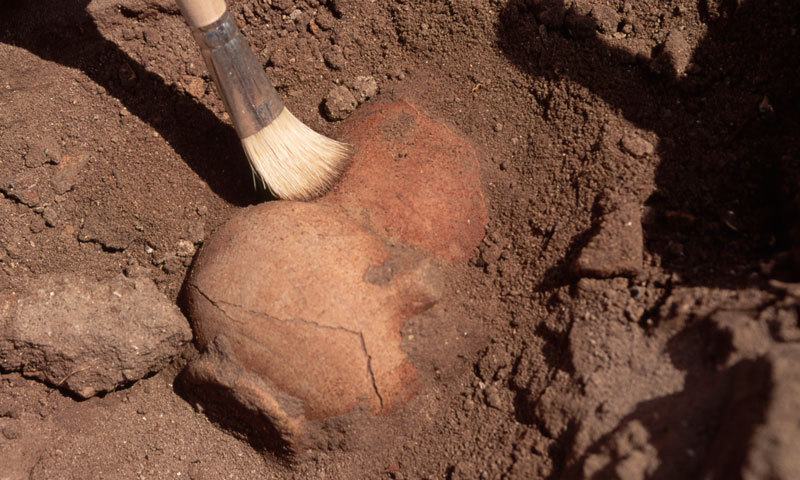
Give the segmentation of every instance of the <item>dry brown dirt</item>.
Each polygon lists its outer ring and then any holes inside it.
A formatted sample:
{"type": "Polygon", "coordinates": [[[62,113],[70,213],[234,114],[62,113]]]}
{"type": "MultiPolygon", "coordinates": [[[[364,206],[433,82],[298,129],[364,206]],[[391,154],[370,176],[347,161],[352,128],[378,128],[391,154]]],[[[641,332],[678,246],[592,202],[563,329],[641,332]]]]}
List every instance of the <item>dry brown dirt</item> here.
{"type": "MultiPolygon", "coordinates": [[[[406,99],[467,137],[479,152],[490,221],[486,235],[468,262],[444,267],[447,279],[445,300],[403,326],[403,347],[419,372],[419,394],[395,414],[354,425],[336,442],[294,463],[270,451],[261,440],[224,429],[172,383],[194,351],[191,345],[162,372],[99,397],[81,400],[14,371],[0,373],[0,478],[189,478],[193,480],[231,478],[622,478],[800,478],[795,446],[800,442],[800,329],[798,322],[800,291],[800,3],[792,0],[480,0],[472,1],[240,0],[230,8],[288,106],[304,123],[335,137],[331,108],[341,117],[369,92],[371,75],[382,99],[406,99]]],[[[0,10],[0,291],[6,292],[40,278],[68,273],[104,280],[123,275],[151,280],[176,304],[194,248],[239,208],[263,200],[265,193],[254,190],[246,160],[179,12],[169,0],[2,0],[0,10]]]]}

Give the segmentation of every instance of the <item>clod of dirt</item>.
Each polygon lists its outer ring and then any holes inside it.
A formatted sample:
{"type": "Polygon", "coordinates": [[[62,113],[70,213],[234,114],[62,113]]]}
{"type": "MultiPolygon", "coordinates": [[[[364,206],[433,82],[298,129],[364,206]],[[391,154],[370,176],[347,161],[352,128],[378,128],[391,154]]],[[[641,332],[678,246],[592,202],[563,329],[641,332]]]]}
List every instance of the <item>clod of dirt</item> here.
{"type": "Polygon", "coordinates": [[[82,172],[88,162],[88,156],[81,154],[76,155],[63,156],[51,180],[53,191],[57,194],[61,195],[66,193],[73,189],[78,183],[82,172]]]}
{"type": "Polygon", "coordinates": [[[82,242],[92,242],[100,244],[103,248],[113,251],[121,251],[126,249],[133,241],[136,233],[135,227],[127,225],[122,225],[113,221],[106,212],[93,210],[88,213],[78,234],[77,239],[82,242]]]}
{"type": "Polygon", "coordinates": [[[345,65],[346,61],[341,46],[337,45],[333,45],[330,49],[326,50],[323,54],[323,58],[327,66],[335,70],[341,70],[345,65]]]}
{"type": "Polygon", "coordinates": [[[761,321],[744,312],[723,310],[714,313],[709,318],[709,322],[712,328],[712,333],[709,348],[719,362],[729,366],[743,358],[754,358],[768,351],[772,344],[766,322],[761,321]]]}
{"type": "Polygon", "coordinates": [[[269,4],[274,8],[278,9],[284,12],[288,12],[295,7],[295,3],[291,0],[272,0],[269,4]]]}
{"type": "Polygon", "coordinates": [[[751,445],[742,473],[742,478],[794,478],[800,470],[800,458],[797,454],[797,446],[800,441],[800,346],[788,344],[772,350],[765,356],[770,365],[769,398],[763,421],[755,430],[751,440],[751,445]]]}
{"type": "Polygon", "coordinates": [[[184,87],[187,93],[197,99],[201,99],[205,93],[206,89],[206,82],[200,77],[192,75],[186,75],[184,78],[184,87]]]}
{"type": "Polygon", "coordinates": [[[360,76],[355,78],[355,79],[350,86],[352,92],[358,103],[361,104],[373,97],[378,93],[378,85],[376,80],[371,76],[360,76]]]}
{"type": "Polygon", "coordinates": [[[649,434],[641,422],[634,420],[627,424],[620,430],[614,433],[599,453],[587,455],[583,465],[583,478],[614,478],[629,480],[651,478],[659,465],[658,452],[654,446],[649,443],[649,434]]]}
{"type": "Polygon", "coordinates": [[[58,225],[58,212],[52,207],[45,207],[42,212],[42,217],[47,227],[54,227],[58,225]]]}
{"type": "Polygon", "coordinates": [[[630,203],[622,204],[602,216],[596,233],[582,250],[574,265],[574,269],[579,276],[609,277],[620,276],[635,276],[641,271],[643,258],[643,237],[641,221],[641,207],[636,203],[630,203]]]}
{"type": "Polygon", "coordinates": [[[537,19],[548,28],[552,30],[560,29],[564,24],[566,13],[564,3],[559,0],[542,0],[534,2],[535,7],[537,11],[537,19]]]}
{"type": "Polygon", "coordinates": [[[620,21],[619,15],[615,9],[608,5],[594,5],[591,10],[591,15],[595,20],[599,30],[605,33],[612,33],[616,31],[620,21]]]}
{"type": "Polygon", "coordinates": [[[4,371],[19,371],[24,375],[70,391],[83,398],[113,390],[164,368],[192,337],[188,323],[175,306],[148,280],[133,281],[120,277],[103,283],[82,277],[66,275],[40,278],[36,283],[37,289],[21,293],[7,292],[0,297],[0,316],[6,320],[0,325],[0,368],[4,371]]]}
{"type": "Polygon", "coordinates": [[[335,207],[291,202],[272,202],[244,209],[216,232],[202,248],[186,285],[186,299],[201,356],[185,370],[184,380],[214,399],[226,411],[237,410],[248,413],[245,423],[262,432],[275,432],[283,445],[296,452],[301,445],[313,445],[326,435],[319,423],[361,409],[376,414],[384,413],[405,402],[415,391],[416,371],[400,347],[400,329],[407,318],[430,308],[439,296],[437,273],[431,262],[392,255],[377,237],[355,224],[335,207]]]}
{"type": "Polygon", "coordinates": [[[340,18],[347,14],[351,11],[353,7],[352,0],[332,0],[328,2],[328,5],[336,17],[340,18]]]}
{"type": "Polygon", "coordinates": [[[626,132],[621,139],[621,146],[624,151],[636,157],[643,157],[651,155],[654,153],[654,145],[634,132],[626,132]]]}
{"type": "Polygon", "coordinates": [[[61,156],[61,149],[56,139],[52,137],[47,137],[32,144],[24,157],[25,166],[31,168],[35,168],[47,163],[59,163],[61,156]]]}
{"type": "Polygon", "coordinates": [[[39,183],[39,176],[35,170],[28,170],[9,178],[0,178],[0,192],[20,203],[29,207],[34,208],[48,202],[52,196],[50,192],[42,187],[39,183]]]}
{"type": "Polygon", "coordinates": [[[314,18],[315,22],[318,27],[324,31],[327,31],[334,27],[335,19],[333,15],[327,8],[322,8],[318,10],[317,14],[314,18]]]}
{"type": "Polygon", "coordinates": [[[363,219],[368,227],[379,234],[432,253],[441,261],[452,262],[467,259],[483,237],[488,218],[481,187],[478,159],[474,147],[444,124],[425,116],[413,104],[401,100],[391,103],[379,103],[365,108],[343,125],[342,136],[355,147],[352,163],[347,173],[335,190],[323,198],[322,202],[340,204],[356,218],[363,219]]]}
{"type": "Polygon", "coordinates": [[[655,72],[666,75],[671,75],[677,77],[684,75],[691,59],[692,55],[692,48],[686,39],[685,35],[679,30],[671,30],[661,48],[660,53],[658,53],[651,64],[651,69],[655,72]]]}
{"type": "Polygon", "coordinates": [[[564,21],[564,25],[568,33],[574,37],[580,39],[584,39],[594,36],[597,27],[594,19],[587,15],[577,13],[573,12],[569,12],[566,16],[564,21]]]}
{"type": "Polygon", "coordinates": [[[346,119],[356,108],[358,103],[356,99],[348,88],[344,86],[336,86],[330,90],[323,100],[323,113],[329,120],[336,121],[346,119]]]}
{"type": "Polygon", "coordinates": [[[796,344],[785,344],[774,347],[763,356],[742,364],[731,390],[731,394],[722,423],[710,449],[708,461],[702,478],[793,479],[800,470],[800,459],[797,455],[797,445],[800,440],[800,368],[800,347],[796,344]]]}

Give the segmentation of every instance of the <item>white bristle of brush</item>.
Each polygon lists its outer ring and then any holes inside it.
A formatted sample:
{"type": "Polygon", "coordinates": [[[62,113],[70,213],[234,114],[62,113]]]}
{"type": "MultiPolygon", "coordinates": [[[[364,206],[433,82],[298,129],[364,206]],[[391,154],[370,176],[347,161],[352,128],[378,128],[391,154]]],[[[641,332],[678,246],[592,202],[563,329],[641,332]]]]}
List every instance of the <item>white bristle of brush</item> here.
{"type": "Polygon", "coordinates": [[[295,117],[285,106],[280,114],[268,125],[256,133],[242,139],[243,148],[253,169],[271,192],[278,198],[289,200],[309,200],[326,193],[348,165],[350,146],[344,143],[338,142],[316,132],[295,117]]]}

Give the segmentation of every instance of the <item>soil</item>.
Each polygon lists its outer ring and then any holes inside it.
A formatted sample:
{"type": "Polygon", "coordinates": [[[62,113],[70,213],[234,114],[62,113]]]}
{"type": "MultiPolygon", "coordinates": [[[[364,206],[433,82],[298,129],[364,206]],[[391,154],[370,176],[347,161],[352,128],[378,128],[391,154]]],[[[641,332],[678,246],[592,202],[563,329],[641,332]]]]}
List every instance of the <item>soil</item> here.
{"type": "MultiPolygon", "coordinates": [[[[399,412],[367,421],[331,447],[294,462],[217,423],[172,386],[176,376],[195,352],[191,346],[162,372],[105,395],[81,400],[12,371],[0,374],[0,478],[626,478],[799,478],[790,450],[800,439],[796,399],[800,301],[800,4],[792,1],[722,0],[483,0],[471,1],[242,0],[229,3],[234,15],[291,111],[312,127],[335,138],[338,124],[323,109],[329,91],[344,84],[363,102],[358,86],[371,76],[380,91],[370,102],[403,97],[456,129],[477,147],[491,221],[470,262],[445,267],[448,295],[437,306],[404,325],[404,348],[419,371],[420,393],[399,412]],[[625,230],[617,222],[620,217],[643,227],[625,230]]],[[[166,0],[2,1],[0,12],[0,290],[66,272],[102,280],[123,275],[150,279],[176,304],[192,257],[185,252],[187,242],[197,245],[238,208],[264,200],[265,192],[254,190],[250,170],[190,34],[174,4],[166,0]]]]}

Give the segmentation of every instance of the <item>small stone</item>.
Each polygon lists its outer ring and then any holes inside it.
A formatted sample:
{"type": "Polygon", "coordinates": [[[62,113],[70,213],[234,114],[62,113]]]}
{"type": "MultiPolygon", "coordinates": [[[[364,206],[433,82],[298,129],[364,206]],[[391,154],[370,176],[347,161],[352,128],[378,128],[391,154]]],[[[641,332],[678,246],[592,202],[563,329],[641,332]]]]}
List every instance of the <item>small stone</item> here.
{"type": "Polygon", "coordinates": [[[621,138],[621,145],[624,151],[636,157],[643,157],[651,155],[654,153],[654,148],[652,144],[637,134],[638,133],[628,132],[621,138]]]}
{"type": "Polygon", "coordinates": [[[58,215],[55,209],[51,207],[45,207],[42,213],[42,217],[47,227],[53,227],[57,226],[58,220],[58,215]]]}
{"type": "Polygon", "coordinates": [[[685,251],[684,247],[682,243],[678,242],[670,241],[667,248],[667,253],[674,258],[681,257],[685,256],[685,251]]]}
{"type": "Polygon", "coordinates": [[[498,133],[503,131],[503,124],[499,122],[495,124],[493,128],[495,132],[499,132],[498,133]]]}
{"type": "Polygon", "coordinates": [[[330,49],[326,50],[323,54],[323,58],[327,66],[335,70],[339,70],[343,69],[346,63],[342,48],[338,45],[332,45],[330,49]]]}
{"type": "Polygon", "coordinates": [[[205,95],[206,87],[205,81],[201,78],[196,76],[186,76],[184,80],[185,89],[188,94],[198,99],[202,98],[205,95]]]}
{"type": "Polygon", "coordinates": [[[502,400],[496,388],[494,387],[488,387],[485,392],[486,404],[491,407],[497,409],[501,409],[502,405],[502,400]]]}
{"type": "Polygon", "coordinates": [[[770,102],[769,98],[766,96],[764,96],[759,104],[758,109],[759,112],[763,114],[769,113],[773,113],[774,109],[770,102]]]}
{"type": "Polygon", "coordinates": [[[285,49],[280,48],[275,50],[270,53],[268,61],[271,66],[276,67],[284,67],[290,64],[290,53],[285,49]]]}
{"type": "Polygon", "coordinates": [[[176,255],[180,257],[189,257],[193,256],[196,250],[195,246],[192,242],[185,240],[179,240],[177,246],[177,250],[176,255]]]}
{"type": "Polygon", "coordinates": [[[126,62],[120,65],[118,69],[118,77],[124,87],[132,87],[137,83],[138,77],[132,66],[126,62]]]}
{"type": "MultiPolygon", "coordinates": [[[[769,321],[771,329],[776,339],[781,342],[800,342],[800,313],[789,309],[782,309],[777,312],[774,317],[769,321]]],[[[2,250],[0,247],[0,258],[2,258],[2,250]]]]}
{"type": "Polygon", "coordinates": [[[570,12],[580,15],[589,15],[592,9],[592,1],[588,0],[571,0],[570,12]]]}
{"type": "Polygon", "coordinates": [[[622,25],[620,32],[626,35],[630,35],[634,32],[634,28],[632,23],[625,21],[622,25]]]}
{"type": "Polygon", "coordinates": [[[31,220],[29,227],[32,233],[38,233],[42,232],[45,228],[45,222],[41,216],[35,215],[31,220]]]}
{"type": "Polygon", "coordinates": [[[190,480],[211,480],[215,477],[213,473],[208,470],[208,466],[200,463],[196,463],[191,465],[188,470],[187,474],[190,480]]]}
{"type": "Polygon", "coordinates": [[[33,168],[38,167],[46,163],[46,158],[42,149],[37,147],[33,147],[25,154],[24,158],[25,166],[29,168],[33,168]]]}
{"type": "Polygon", "coordinates": [[[378,93],[378,85],[376,80],[371,76],[359,76],[352,82],[351,89],[354,96],[359,105],[373,97],[378,93]]]}
{"type": "Polygon", "coordinates": [[[347,87],[343,86],[336,86],[330,90],[323,101],[323,112],[328,119],[334,121],[342,120],[348,117],[356,108],[358,104],[356,99],[347,87]]]}

